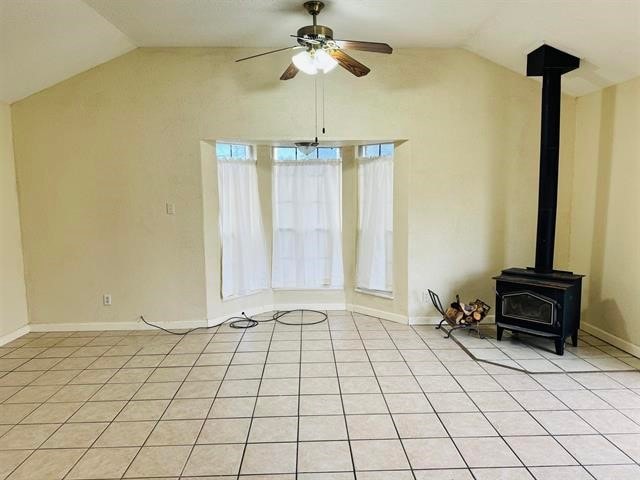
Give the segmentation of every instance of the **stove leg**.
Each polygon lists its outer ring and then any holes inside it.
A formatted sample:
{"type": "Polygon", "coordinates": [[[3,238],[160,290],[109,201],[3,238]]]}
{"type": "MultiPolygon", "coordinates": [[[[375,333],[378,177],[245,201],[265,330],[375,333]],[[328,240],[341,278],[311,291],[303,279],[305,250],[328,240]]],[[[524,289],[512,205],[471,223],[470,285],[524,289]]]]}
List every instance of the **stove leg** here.
{"type": "Polygon", "coordinates": [[[498,341],[501,341],[502,339],[502,337],[504,329],[505,328],[497,326],[497,332],[496,337],[498,341]]]}
{"type": "Polygon", "coordinates": [[[576,331],[572,334],[571,338],[573,347],[577,347],[578,345],[578,331],[576,331]]]}
{"type": "Polygon", "coordinates": [[[558,338],[556,339],[555,340],[555,348],[556,354],[562,356],[564,353],[565,338],[558,338]]]}

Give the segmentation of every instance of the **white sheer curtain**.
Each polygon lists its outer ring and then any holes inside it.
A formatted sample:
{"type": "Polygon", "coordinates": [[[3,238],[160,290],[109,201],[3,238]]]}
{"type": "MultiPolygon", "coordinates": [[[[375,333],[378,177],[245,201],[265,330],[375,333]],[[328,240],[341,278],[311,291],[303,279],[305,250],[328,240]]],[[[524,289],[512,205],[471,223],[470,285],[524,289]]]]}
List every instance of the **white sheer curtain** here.
{"type": "Polygon", "coordinates": [[[343,287],[341,191],[341,161],[314,159],[297,161],[275,161],[273,171],[273,241],[272,286],[276,288],[314,288],[343,287]]]}
{"type": "Polygon", "coordinates": [[[393,290],[393,156],[382,156],[369,158],[360,158],[358,168],[358,230],[356,287],[360,289],[383,292],[391,294],[393,290]]]}
{"type": "Polygon", "coordinates": [[[260,207],[256,164],[255,160],[232,158],[218,158],[219,218],[222,253],[222,297],[227,298],[251,293],[268,288],[266,243],[260,207]]]}

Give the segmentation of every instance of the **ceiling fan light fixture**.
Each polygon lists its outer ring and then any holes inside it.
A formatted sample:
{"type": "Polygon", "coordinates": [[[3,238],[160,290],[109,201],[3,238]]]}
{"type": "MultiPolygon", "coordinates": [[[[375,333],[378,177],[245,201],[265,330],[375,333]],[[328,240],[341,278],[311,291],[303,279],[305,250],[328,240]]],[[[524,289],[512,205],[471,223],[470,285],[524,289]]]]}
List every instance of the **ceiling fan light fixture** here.
{"type": "Polygon", "coordinates": [[[334,69],[339,63],[323,49],[318,49],[320,50],[316,50],[315,59],[319,69],[324,73],[328,73],[334,69]]]}
{"type": "Polygon", "coordinates": [[[339,63],[323,49],[317,49],[310,51],[304,51],[297,54],[292,57],[292,61],[299,70],[310,75],[315,75],[320,71],[324,73],[327,73],[334,69],[339,63]]]}

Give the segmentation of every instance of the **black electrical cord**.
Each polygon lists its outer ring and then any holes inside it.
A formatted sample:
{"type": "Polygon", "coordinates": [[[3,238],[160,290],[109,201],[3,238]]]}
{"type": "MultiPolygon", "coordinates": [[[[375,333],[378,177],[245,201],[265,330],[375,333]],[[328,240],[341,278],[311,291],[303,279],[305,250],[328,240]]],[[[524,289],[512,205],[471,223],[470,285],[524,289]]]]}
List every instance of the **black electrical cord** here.
{"type": "MultiPolygon", "coordinates": [[[[292,326],[307,326],[319,324],[327,321],[328,315],[324,312],[315,310],[303,309],[292,309],[294,310],[278,311],[274,312],[273,317],[263,320],[257,320],[248,316],[243,311],[241,316],[233,316],[226,320],[223,324],[229,322],[230,328],[243,329],[253,328],[261,323],[266,323],[274,321],[281,324],[292,326]],[[290,314],[297,312],[301,312],[304,319],[304,312],[315,313],[321,315],[321,319],[316,321],[307,323],[303,321],[294,323],[280,320],[290,314]]],[[[183,336],[198,330],[205,330],[218,327],[220,325],[201,327],[196,327],[183,332],[173,331],[147,321],[142,314],[140,318],[145,324],[173,335],[183,336]]]]}

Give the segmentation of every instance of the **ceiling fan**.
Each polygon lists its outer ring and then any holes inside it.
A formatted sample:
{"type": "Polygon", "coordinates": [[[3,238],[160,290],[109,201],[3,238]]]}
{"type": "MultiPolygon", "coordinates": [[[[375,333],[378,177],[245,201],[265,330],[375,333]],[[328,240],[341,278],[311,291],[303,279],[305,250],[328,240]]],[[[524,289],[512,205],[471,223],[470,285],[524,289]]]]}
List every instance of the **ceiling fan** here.
{"type": "Polygon", "coordinates": [[[370,72],[369,68],[344,52],[344,49],[358,50],[379,53],[392,54],[392,47],[385,43],[347,40],[338,40],[333,38],[333,30],[326,26],[317,24],[317,16],[324,7],[324,2],[315,0],[306,2],[302,5],[313,18],[313,24],[300,28],[295,35],[289,35],[297,39],[298,45],[278,49],[235,60],[239,62],[270,54],[287,50],[304,49],[292,57],[292,62],[280,77],[281,80],[288,80],[294,78],[299,71],[312,75],[322,72],[327,73],[339,65],[357,77],[365,76],[370,72]]]}

